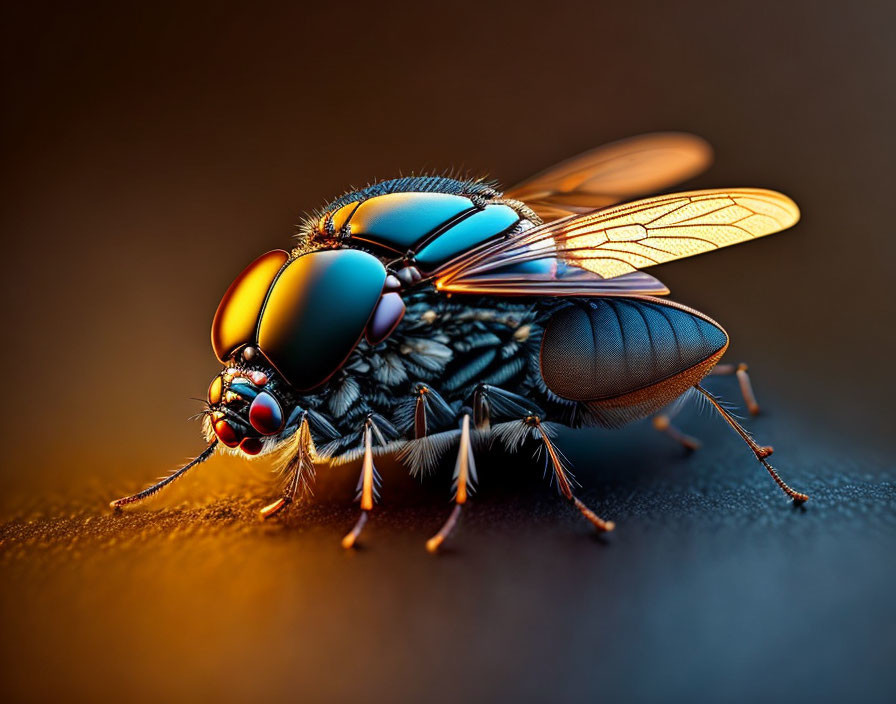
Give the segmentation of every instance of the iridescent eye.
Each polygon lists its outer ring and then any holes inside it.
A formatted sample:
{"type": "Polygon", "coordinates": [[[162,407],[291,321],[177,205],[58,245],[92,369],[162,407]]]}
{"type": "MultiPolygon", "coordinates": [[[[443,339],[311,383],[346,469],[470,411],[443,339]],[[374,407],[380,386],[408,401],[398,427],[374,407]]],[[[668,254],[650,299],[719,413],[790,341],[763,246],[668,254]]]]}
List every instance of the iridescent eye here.
{"type": "Polygon", "coordinates": [[[219,420],[214,425],[214,431],[220,441],[225,445],[229,447],[235,447],[239,445],[243,435],[235,429],[232,425],[225,420],[219,420]]]}
{"type": "Polygon", "coordinates": [[[257,455],[263,450],[263,441],[259,438],[253,438],[245,438],[240,444],[240,449],[245,453],[249,455],[257,455]]]}
{"type": "Polygon", "coordinates": [[[267,392],[261,392],[252,403],[249,409],[249,420],[254,429],[264,435],[272,435],[277,433],[281,428],[283,424],[283,415],[281,407],[275,398],[267,392]]]}
{"type": "Polygon", "coordinates": [[[220,375],[214,378],[211,383],[208,390],[208,402],[212,405],[218,404],[221,400],[222,392],[222,380],[220,375]]]}

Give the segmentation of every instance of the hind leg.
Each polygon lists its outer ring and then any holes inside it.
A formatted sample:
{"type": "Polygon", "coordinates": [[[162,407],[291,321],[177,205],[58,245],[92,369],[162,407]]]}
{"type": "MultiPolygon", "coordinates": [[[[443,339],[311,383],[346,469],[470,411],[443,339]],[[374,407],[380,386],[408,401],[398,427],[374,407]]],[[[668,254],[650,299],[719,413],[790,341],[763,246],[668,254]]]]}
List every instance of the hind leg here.
{"type": "Polygon", "coordinates": [[[742,362],[737,364],[730,363],[720,364],[715,366],[709,374],[723,376],[735,375],[738,381],[743,398],[748,409],[751,415],[755,416],[759,414],[760,408],[755,397],[748,372],[748,365],[742,362]]]}
{"type": "Polygon", "coordinates": [[[721,416],[740,436],[753,452],[759,462],[763,465],[780,489],[798,504],[808,501],[808,495],[795,491],[783,481],[777,472],[766,459],[774,452],[770,446],[759,446],[752,437],[719,402],[716,398],[698,384],[694,388],[704,396],[721,416]]]}
{"type": "Polygon", "coordinates": [[[655,414],[652,418],[653,427],[658,431],[664,433],[682,446],[690,452],[695,451],[700,448],[702,444],[700,440],[683,432],[675,425],[671,421],[681,410],[683,404],[680,400],[674,402],[668,406],[662,411],[655,414]]]}
{"type": "MultiPolygon", "coordinates": [[[[745,403],[751,415],[755,416],[760,413],[760,408],[753,391],[751,381],[747,371],[749,366],[745,363],[726,363],[717,365],[709,372],[709,376],[736,376],[745,403]]],[[[652,417],[652,422],[655,429],[667,435],[691,452],[700,448],[702,444],[700,440],[683,432],[671,422],[682,406],[678,405],[673,407],[671,411],[661,412],[652,417]]]]}

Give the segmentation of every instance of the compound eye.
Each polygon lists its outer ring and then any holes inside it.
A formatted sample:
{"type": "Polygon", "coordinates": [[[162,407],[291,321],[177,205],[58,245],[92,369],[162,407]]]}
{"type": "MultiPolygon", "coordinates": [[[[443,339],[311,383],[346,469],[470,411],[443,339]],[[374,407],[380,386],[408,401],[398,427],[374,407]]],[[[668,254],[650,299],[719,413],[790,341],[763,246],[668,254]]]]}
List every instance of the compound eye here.
{"type": "Polygon", "coordinates": [[[243,435],[229,423],[225,420],[219,420],[214,425],[214,431],[219,440],[225,445],[229,447],[234,447],[238,446],[243,438],[243,435]]]}
{"type": "Polygon", "coordinates": [[[214,378],[211,383],[208,390],[208,400],[209,404],[214,405],[220,403],[222,395],[222,380],[220,375],[214,378]]]}
{"type": "Polygon", "coordinates": [[[259,438],[251,438],[244,438],[240,444],[240,449],[245,453],[252,456],[259,454],[263,448],[263,441],[259,438]]]}
{"type": "Polygon", "coordinates": [[[263,435],[272,435],[278,433],[283,424],[283,412],[277,400],[270,394],[266,392],[261,392],[254,400],[249,409],[249,420],[254,429],[263,435]]]}

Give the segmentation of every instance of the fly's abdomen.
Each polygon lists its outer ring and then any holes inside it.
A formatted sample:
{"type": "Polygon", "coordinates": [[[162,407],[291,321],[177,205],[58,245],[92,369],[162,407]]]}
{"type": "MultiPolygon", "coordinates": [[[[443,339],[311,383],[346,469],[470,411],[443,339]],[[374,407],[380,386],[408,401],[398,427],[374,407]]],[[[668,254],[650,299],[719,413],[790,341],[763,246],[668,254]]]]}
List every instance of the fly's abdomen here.
{"type": "Polygon", "coordinates": [[[708,317],[685,307],[655,299],[631,299],[606,297],[574,303],[556,312],[546,325],[541,348],[541,373],[548,387],[562,398],[586,403],[596,421],[605,426],[614,427],[650,414],[672,401],[702,379],[713,367],[727,348],[728,338],[724,330],[708,317]]]}

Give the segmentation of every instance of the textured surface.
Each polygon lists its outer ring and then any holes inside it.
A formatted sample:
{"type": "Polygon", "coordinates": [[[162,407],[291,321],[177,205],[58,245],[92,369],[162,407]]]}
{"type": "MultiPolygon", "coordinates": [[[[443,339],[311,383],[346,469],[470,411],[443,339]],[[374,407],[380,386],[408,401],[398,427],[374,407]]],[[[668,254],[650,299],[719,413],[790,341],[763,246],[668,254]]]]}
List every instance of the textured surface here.
{"type": "Polygon", "coordinates": [[[262,524],[254,511],[275,491],[260,472],[215,460],[152,509],[112,516],[101,508],[109,487],[84,487],[80,498],[68,496],[2,525],[2,616],[7,647],[2,689],[20,699],[37,699],[64,691],[76,697],[104,698],[115,690],[133,700],[183,699],[292,701],[303,692],[317,700],[434,701],[564,698],[693,701],[715,691],[725,701],[756,701],[788,692],[799,700],[831,701],[850,697],[854,682],[863,681],[863,701],[885,701],[896,683],[891,664],[896,641],[893,634],[896,527],[894,469],[872,452],[841,454],[780,417],[764,417],[749,424],[780,448],[775,457],[786,478],[813,496],[803,510],[790,506],[741,443],[717,418],[684,411],[684,427],[706,439],[706,447],[690,458],[644,423],[622,431],[564,435],[560,443],[578,468],[584,496],[601,514],[618,521],[617,532],[601,539],[541,480],[538,462],[479,457],[481,486],[443,556],[426,555],[423,544],[447,513],[448,475],[444,472],[420,487],[396,467],[385,465],[384,506],[376,510],[358,551],[346,553],[337,544],[356,516],[350,507],[357,467],[322,471],[316,501],[295,507],[285,519],[262,524]]]}

